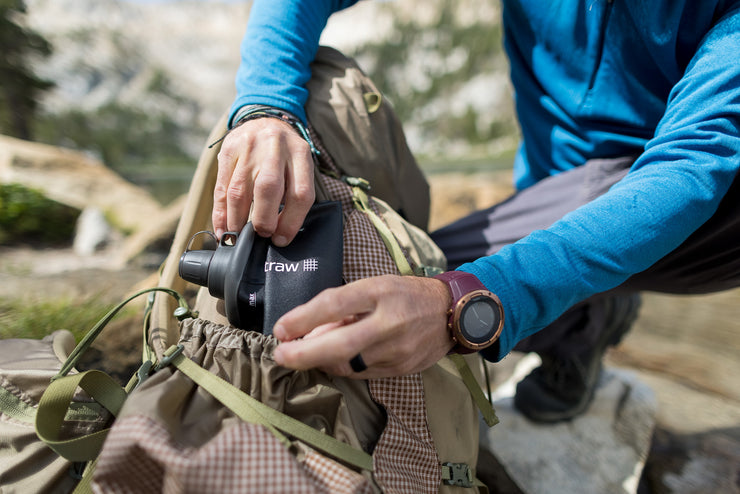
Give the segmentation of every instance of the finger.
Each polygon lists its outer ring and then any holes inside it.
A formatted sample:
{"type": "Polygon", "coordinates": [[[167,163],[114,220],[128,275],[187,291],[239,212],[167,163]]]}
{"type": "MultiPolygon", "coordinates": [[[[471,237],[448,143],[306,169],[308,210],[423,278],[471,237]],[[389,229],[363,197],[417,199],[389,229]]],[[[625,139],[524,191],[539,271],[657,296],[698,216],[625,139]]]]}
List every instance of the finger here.
{"type": "Polygon", "coordinates": [[[247,222],[252,201],[252,182],[246,156],[242,155],[237,162],[233,172],[227,189],[226,200],[226,226],[229,231],[239,232],[247,222]]]}
{"type": "Polygon", "coordinates": [[[328,323],[317,327],[312,330],[303,337],[303,340],[317,337],[329,331],[332,331],[341,327],[348,325],[357,320],[357,318],[353,316],[340,321],[328,323]]]}
{"type": "Polygon", "coordinates": [[[440,359],[448,349],[443,346],[438,349],[420,345],[418,339],[399,334],[398,338],[376,339],[384,333],[375,331],[379,324],[372,316],[354,324],[330,327],[322,325],[320,337],[313,336],[309,342],[308,336],[302,339],[280,344],[275,353],[275,360],[280,365],[298,370],[302,369],[317,368],[331,375],[368,379],[368,378],[404,375],[428,368],[440,359]],[[359,354],[367,368],[360,372],[355,372],[350,361],[359,354]]]}
{"type": "MultiPolygon", "coordinates": [[[[397,346],[389,342],[371,342],[367,347],[350,355],[340,357],[337,353],[324,350],[328,362],[317,367],[330,375],[363,378],[407,374],[416,362],[414,358],[397,359],[397,346]],[[364,370],[356,371],[351,362],[359,356],[364,366],[364,370]],[[327,358],[331,355],[336,358],[327,358]]],[[[286,358],[287,366],[298,364],[300,365],[300,361],[292,361],[289,354],[286,358]]]]}
{"type": "Polygon", "coordinates": [[[315,368],[329,367],[333,368],[342,363],[342,371],[345,375],[352,372],[349,366],[349,360],[371,344],[372,332],[366,330],[364,319],[351,324],[332,329],[325,329],[319,336],[281,343],[275,348],[274,358],[279,365],[290,368],[300,370],[315,368]]]}
{"type": "MultiPolygon", "coordinates": [[[[320,364],[318,368],[330,375],[367,379],[405,375],[422,371],[432,366],[447,354],[451,346],[451,341],[444,330],[441,336],[422,330],[415,330],[409,332],[395,331],[391,338],[381,332],[376,332],[374,337],[359,340],[360,344],[367,343],[365,347],[350,356],[341,355],[329,346],[331,342],[323,342],[327,363],[320,364]],[[359,373],[353,370],[350,360],[359,354],[367,368],[359,373]],[[334,360],[329,357],[335,355],[334,360]]],[[[364,326],[359,324],[347,330],[357,331],[362,335],[369,335],[380,323],[378,317],[371,317],[364,326]]],[[[285,358],[285,366],[302,365],[311,357],[304,354],[297,358],[290,354],[295,350],[287,347],[287,353],[280,358],[285,358]]],[[[297,345],[305,343],[305,338],[291,343],[297,345]]]]}
{"type": "Polygon", "coordinates": [[[362,377],[402,375],[423,370],[434,364],[448,352],[453,342],[446,328],[446,309],[449,305],[449,292],[441,281],[413,277],[382,276],[369,279],[363,279],[338,288],[327,289],[309,302],[290,311],[279,319],[274,329],[275,336],[283,342],[276,348],[275,359],[281,365],[295,369],[320,368],[331,374],[362,377]],[[360,352],[369,369],[359,374],[353,374],[348,361],[360,352]],[[355,322],[346,323],[348,316],[362,314],[355,322]],[[313,332],[316,327],[317,333],[308,338],[297,339],[313,332]],[[345,324],[331,326],[332,321],[341,321],[345,324]]]}
{"type": "Polygon", "coordinates": [[[280,341],[289,341],[304,336],[319,326],[363,314],[370,313],[374,306],[373,298],[365,287],[370,288],[368,279],[363,279],[350,284],[324,290],[308,302],[297,307],[280,317],[274,326],[273,333],[280,341]]]}
{"type": "Polygon", "coordinates": [[[360,353],[361,357],[366,365],[366,368],[360,372],[356,372],[352,367],[351,361],[340,363],[333,365],[319,367],[319,369],[329,375],[336,376],[353,378],[354,379],[370,379],[399,376],[410,374],[416,371],[414,368],[418,366],[420,371],[428,367],[419,366],[415,362],[407,361],[405,362],[414,365],[402,366],[395,364],[391,365],[380,363],[369,362],[364,353],[360,353]]]}
{"type": "Polygon", "coordinates": [[[286,169],[285,184],[284,207],[278,218],[278,223],[272,238],[273,243],[278,246],[285,246],[291,242],[301,227],[310,208],[315,201],[314,176],[314,166],[309,147],[302,139],[298,139],[290,153],[289,162],[286,169]]]}
{"type": "Polygon", "coordinates": [[[236,128],[226,136],[218,155],[218,170],[217,179],[214,189],[214,207],[212,217],[216,234],[219,239],[223,234],[224,230],[239,231],[247,221],[252,199],[251,190],[251,178],[249,174],[249,166],[254,143],[253,134],[249,122],[236,128]]]}
{"type": "Polygon", "coordinates": [[[212,222],[217,238],[220,239],[227,227],[227,191],[236,162],[236,157],[224,146],[218,156],[218,166],[216,183],[214,187],[213,198],[212,222]]]}
{"type": "Polygon", "coordinates": [[[283,148],[283,135],[284,129],[277,128],[263,129],[260,133],[260,148],[257,158],[259,162],[259,168],[254,180],[253,198],[254,202],[251,219],[256,232],[262,236],[269,237],[273,234],[277,225],[277,220],[281,202],[284,195],[285,182],[284,177],[287,158],[283,148]]]}

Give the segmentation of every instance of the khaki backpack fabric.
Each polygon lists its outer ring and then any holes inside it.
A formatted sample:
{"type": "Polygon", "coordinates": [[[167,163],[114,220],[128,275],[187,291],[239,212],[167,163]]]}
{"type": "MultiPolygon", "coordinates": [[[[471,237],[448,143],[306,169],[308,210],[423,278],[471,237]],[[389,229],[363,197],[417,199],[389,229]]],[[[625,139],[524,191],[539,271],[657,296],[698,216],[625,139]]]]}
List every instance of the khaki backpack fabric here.
{"type": "Polygon", "coordinates": [[[169,289],[149,288],[133,294],[109,311],[76,345],[72,334],[66,330],[58,330],[40,340],[28,339],[6,339],[0,346],[0,493],[45,493],[90,492],[90,466],[97,457],[104,441],[129,392],[134,388],[141,376],[137,372],[125,387],[100,370],[78,371],[77,366],[82,356],[110,321],[127,303],[144,294],[155,291],[165,291],[176,299],[178,307],[189,313],[187,302],[178,294],[169,289]]]}
{"type": "MultiPolygon", "coordinates": [[[[93,486],[106,492],[373,492],[372,480],[298,441],[290,441],[288,447],[264,426],[243,421],[210,393],[172,365],[157,371],[129,397],[106,442],[96,466],[93,486]]],[[[372,437],[359,438],[354,428],[348,402],[359,408],[374,406],[363,393],[357,393],[351,383],[339,382],[318,371],[296,372],[277,366],[271,357],[276,343],[273,338],[204,320],[191,318],[182,322],[180,342],[188,359],[262,403],[358,449],[368,448],[372,437]]]]}
{"type": "MultiPolygon", "coordinates": [[[[144,365],[126,388],[130,393],[121,406],[110,406],[116,418],[95,461],[89,463],[77,492],[216,492],[417,493],[486,491],[472,484],[478,451],[478,412],[472,388],[462,380],[462,373],[481,369],[476,356],[446,358],[423,373],[366,381],[328,376],[317,370],[299,372],[277,367],[271,355],[277,343],[273,337],[232,328],[224,316],[223,303],[178,277],[178,261],[195,232],[209,229],[219,144],[207,147],[201,156],[171,249],[161,271],[159,287],[179,295],[153,294],[145,315],[144,365]],[[195,300],[192,312],[179,293],[195,300]]],[[[314,64],[308,108],[310,131],[320,152],[316,166],[317,200],[340,200],[344,216],[343,276],[346,282],[383,274],[430,275],[445,269],[445,258],[424,231],[428,212],[428,185],[412,158],[391,109],[355,63],[330,49],[321,48],[314,64]],[[386,115],[379,121],[365,116],[386,115]]],[[[14,457],[1,484],[4,492],[67,492],[76,482],[68,468],[71,464],[28,433],[7,449],[5,403],[0,422],[0,461],[14,457]],[[37,449],[44,450],[44,456],[34,456],[37,449]]],[[[64,335],[45,341],[43,366],[52,366],[39,382],[14,381],[22,393],[13,393],[32,408],[44,391],[42,382],[55,374],[70,346],[64,335]]],[[[226,131],[225,115],[208,138],[211,143],[226,131]]],[[[91,431],[98,431],[111,422],[104,409],[91,431]]],[[[20,374],[37,372],[35,364],[29,363],[20,374]]],[[[0,365],[3,380],[13,374],[0,365]]],[[[55,440],[67,437],[67,432],[53,435],[55,440]]],[[[22,420],[22,412],[9,422],[22,420]]]]}
{"type": "MultiPolygon", "coordinates": [[[[58,330],[40,340],[22,339],[6,339],[0,345],[0,492],[31,493],[35,492],[56,493],[70,492],[78,481],[69,473],[75,468],[71,462],[61,457],[38,438],[35,429],[35,414],[40,400],[52,377],[56,375],[75,346],[74,338],[68,330],[58,330]]],[[[92,405],[83,396],[77,395],[73,407],[78,413],[65,421],[65,433],[69,436],[81,435],[103,428],[105,417],[92,408],[85,413],[85,408],[92,405]]]]}
{"type": "Polygon", "coordinates": [[[428,224],[430,200],[428,184],[408,146],[400,123],[389,101],[382,95],[373,82],[354,61],[333,48],[321,45],[311,66],[313,76],[307,84],[309,98],[305,106],[308,119],[332,158],[348,176],[365,178],[371,185],[373,196],[386,202],[412,224],[426,231],[428,224]]]}

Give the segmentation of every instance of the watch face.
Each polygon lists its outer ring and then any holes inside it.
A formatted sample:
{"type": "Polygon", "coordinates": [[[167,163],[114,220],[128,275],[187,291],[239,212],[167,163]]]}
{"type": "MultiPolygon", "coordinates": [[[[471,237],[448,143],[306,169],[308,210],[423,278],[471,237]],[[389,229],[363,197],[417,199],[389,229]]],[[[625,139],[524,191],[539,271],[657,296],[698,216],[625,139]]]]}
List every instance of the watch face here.
{"type": "Polygon", "coordinates": [[[492,338],[499,327],[500,321],[500,312],[494,301],[487,297],[483,296],[476,296],[469,301],[463,308],[460,314],[459,324],[460,328],[466,339],[472,343],[482,343],[486,342],[492,338]]]}

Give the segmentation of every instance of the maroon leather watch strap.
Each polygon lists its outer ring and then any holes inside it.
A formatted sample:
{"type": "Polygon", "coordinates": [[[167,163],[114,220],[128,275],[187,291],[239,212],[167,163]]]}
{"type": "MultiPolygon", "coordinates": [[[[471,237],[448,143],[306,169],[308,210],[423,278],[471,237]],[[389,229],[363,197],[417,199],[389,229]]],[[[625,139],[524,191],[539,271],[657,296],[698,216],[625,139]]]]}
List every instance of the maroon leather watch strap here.
{"type": "Polygon", "coordinates": [[[486,289],[485,285],[473,274],[461,271],[448,271],[435,276],[433,277],[443,281],[448,284],[453,300],[453,307],[460,298],[467,293],[474,290],[486,289]],[[451,283],[454,279],[455,283],[451,283]]]}

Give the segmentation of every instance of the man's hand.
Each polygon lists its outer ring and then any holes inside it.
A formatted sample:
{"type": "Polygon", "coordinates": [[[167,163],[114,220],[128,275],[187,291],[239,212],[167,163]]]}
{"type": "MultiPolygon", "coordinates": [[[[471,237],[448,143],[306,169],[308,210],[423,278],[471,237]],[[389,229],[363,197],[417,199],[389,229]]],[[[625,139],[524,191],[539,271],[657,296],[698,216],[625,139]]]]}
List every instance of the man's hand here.
{"type": "Polygon", "coordinates": [[[307,303],[292,310],[278,320],[273,330],[274,336],[281,341],[275,351],[274,357],[278,364],[295,369],[319,368],[332,375],[372,378],[402,375],[421,371],[431,366],[447,354],[453,344],[447,328],[447,310],[451,303],[451,297],[445,284],[437,279],[388,275],[364,279],[336,288],[327,289],[307,303]],[[357,354],[361,355],[368,368],[362,373],[354,374],[348,362],[357,354]]]}
{"type": "Polygon", "coordinates": [[[248,121],[231,131],[224,140],[218,156],[218,173],[214,193],[214,203],[212,217],[215,233],[219,240],[225,231],[240,231],[246,223],[252,207],[252,222],[256,232],[263,237],[271,237],[275,245],[284,246],[290,243],[302,225],[306,215],[314,201],[313,162],[309,146],[288,123],[274,118],[265,117],[248,121]],[[284,207],[280,213],[281,203],[284,207]]]}

